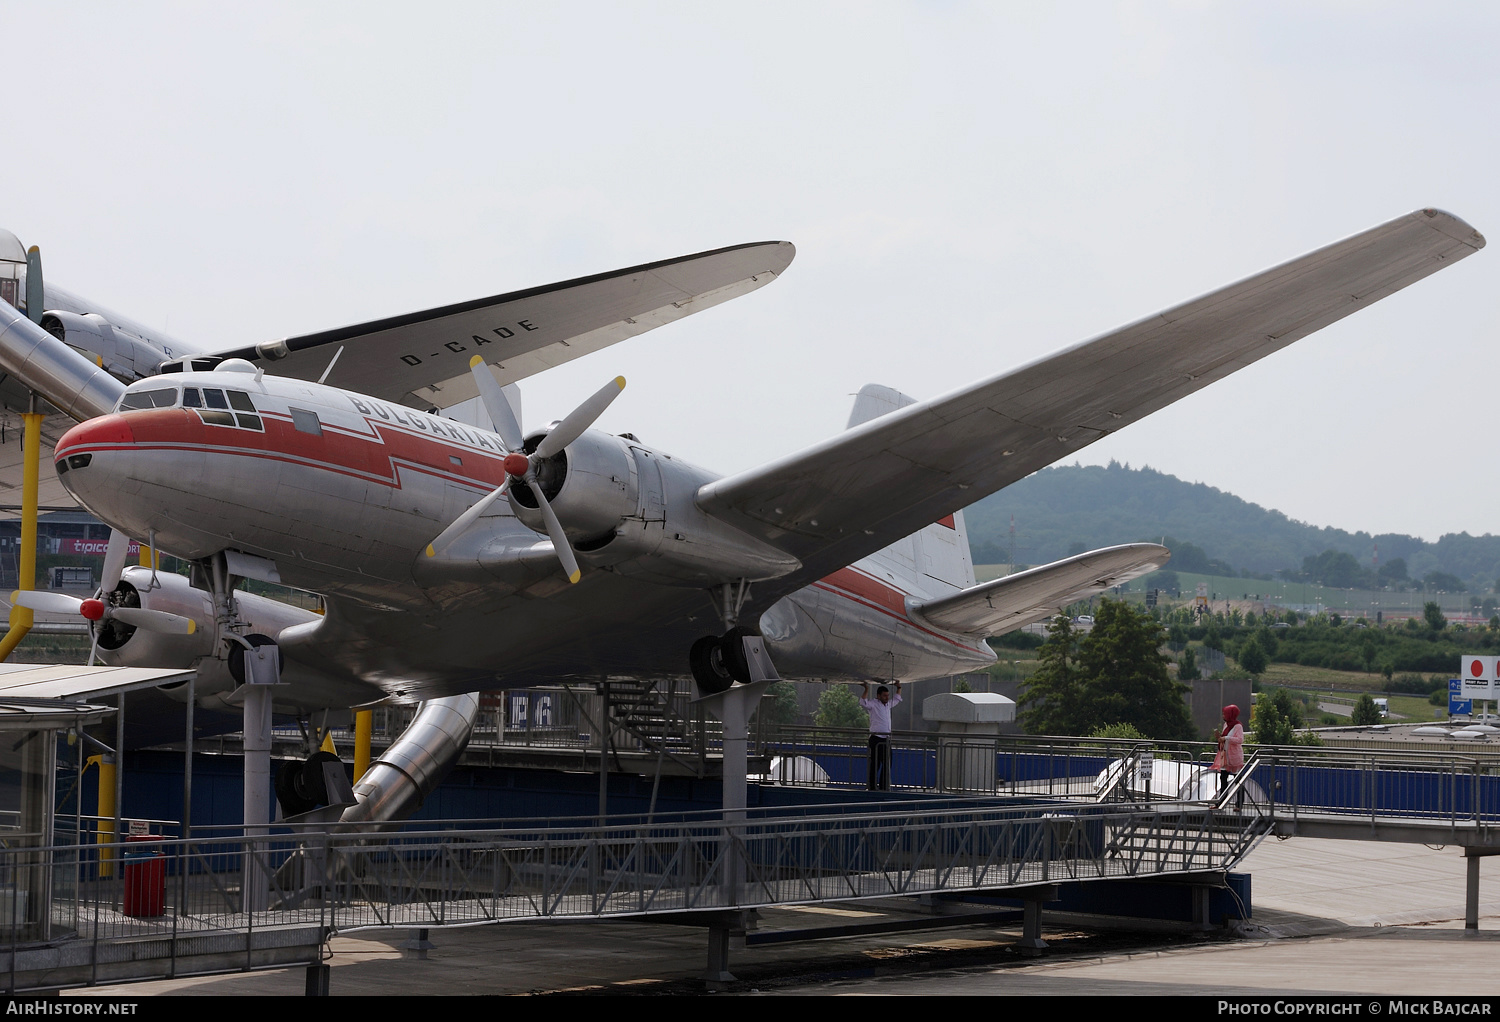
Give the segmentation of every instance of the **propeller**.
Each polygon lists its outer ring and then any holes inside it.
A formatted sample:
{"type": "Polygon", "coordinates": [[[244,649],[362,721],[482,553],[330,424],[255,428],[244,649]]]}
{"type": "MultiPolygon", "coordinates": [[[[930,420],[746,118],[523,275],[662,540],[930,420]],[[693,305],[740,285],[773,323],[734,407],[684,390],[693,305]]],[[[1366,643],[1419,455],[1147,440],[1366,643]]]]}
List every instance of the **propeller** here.
{"type": "Polygon", "coordinates": [[[64,614],[76,614],[93,624],[94,643],[89,662],[93,663],[97,652],[98,638],[104,622],[112,621],[158,633],[188,635],[195,633],[197,623],[191,618],[167,612],[137,607],[117,606],[109,598],[119,587],[129,550],[130,538],[117,530],[112,532],[106,552],[101,589],[90,599],[81,599],[67,594],[49,591],[23,590],[12,593],[12,603],[36,611],[64,614]]]}
{"type": "Polygon", "coordinates": [[[503,464],[507,475],[505,481],[466,511],[429,544],[426,555],[435,556],[465,532],[476,519],[515,482],[523,483],[534,497],[557,555],[570,582],[577,583],[582,576],[570,543],[537,478],[536,466],[560,452],[589,429],[623,389],[626,381],[623,376],[617,377],[588,398],[556,425],[531,454],[525,453],[522,431],[500,386],[480,355],[471,359],[470,368],[485,407],[508,452],[503,464]]]}

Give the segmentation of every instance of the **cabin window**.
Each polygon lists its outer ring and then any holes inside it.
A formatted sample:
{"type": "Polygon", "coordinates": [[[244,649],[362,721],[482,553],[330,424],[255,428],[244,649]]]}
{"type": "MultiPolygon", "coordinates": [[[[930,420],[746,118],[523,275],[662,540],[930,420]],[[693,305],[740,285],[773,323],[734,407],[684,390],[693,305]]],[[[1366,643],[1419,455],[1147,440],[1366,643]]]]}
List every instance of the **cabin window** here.
{"type": "Polygon", "coordinates": [[[177,403],[178,391],[174,388],[146,390],[127,393],[123,396],[118,407],[120,411],[167,407],[172,407],[177,403]]]}

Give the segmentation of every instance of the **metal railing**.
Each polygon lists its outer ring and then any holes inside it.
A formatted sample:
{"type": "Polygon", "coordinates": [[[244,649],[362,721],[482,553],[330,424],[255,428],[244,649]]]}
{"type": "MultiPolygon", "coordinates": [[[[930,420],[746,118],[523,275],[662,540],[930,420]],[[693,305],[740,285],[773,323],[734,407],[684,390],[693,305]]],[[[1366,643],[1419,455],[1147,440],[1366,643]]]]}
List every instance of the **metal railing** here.
{"type": "Polygon", "coordinates": [[[1500,827],[1500,759],[1415,750],[1370,751],[1308,747],[1271,747],[1255,750],[1220,801],[1248,792],[1256,813],[1293,820],[1308,816],[1369,820],[1371,824],[1411,822],[1479,828],[1500,827]]]}
{"type": "MultiPolygon", "coordinates": [[[[895,731],[891,737],[892,789],[897,791],[984,794],[1023,794],[1089,800],[1099,797],[1103,776],[1121,759],[1133,763],[1148,751],[1156,760],[1208,768],[1217,749],[1214,743],[1176,742],[1013,735],[991,736],[895,731]]],[[[867,786],[867,732],[861,730],[777,726],[764,728],[758,735],[757,752],[772,764],[764,780],[777,785],[856,789],[867,786]]],[[[1177,797],[1177,789],[1157,792],[1157,797],[1177,797]]]]}
{"type": "Polygon", "coordinates": [[[361,835],[311,832],[0,850],[1,947],[70,933],[95,942],[311,925],[338,932],[368,928],[445,926],[521,919],[675,913],[952,891],[997,890],[1064,881],[1193,873],[1229,869],[1258,836],[1252,824],[1203,806],[1035,806],[1007,809],[969,805],[920,806],[906,803],[874,813],[864,804],[726,821],[702,813],[650,824],[638,820],[599,827],[552,824],[410,831],[376,840],[361,835]],[[109,858],[122,864],[112,872],[99,868],[109,858]]]}

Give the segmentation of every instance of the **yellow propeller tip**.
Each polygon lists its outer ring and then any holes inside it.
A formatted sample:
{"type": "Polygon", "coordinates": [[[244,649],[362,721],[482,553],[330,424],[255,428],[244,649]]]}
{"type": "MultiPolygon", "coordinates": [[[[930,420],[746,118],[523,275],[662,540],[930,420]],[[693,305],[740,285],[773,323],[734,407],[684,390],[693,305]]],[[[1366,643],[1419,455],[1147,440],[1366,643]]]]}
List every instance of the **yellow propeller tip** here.
{"type": "Polygon", "coordinates": [[[484,360],[482,356],[476,355],[470,358],[469,365],[471,369],[483,363],[484,360]]]}
{"type": "Polygon", "coordinates": [[[12,603],[15,603],[18,599],[21,592],[20,590],[16,590],[11,593],[10,599],[12,603]]]}
{"type": "Polygon", "coordinates": [[[426,548],[426,556],[430,557],[434,557],[436,555],[436,551],[434,547],[429,544],[426,548]]]}
{"type": "Polygon", "coordinates": [[[189,627],[188,626],[187,634],[191,635],[196,633],[196,621],[193,619],[189,619],[188,623],[189,627]]]}
{"type": "Polygon", "coordinates": [[[626,379],[622,376],[617,376],[614,381],[618,388],[622,390],[626,387],[626,379]]]}
{"type": "Polygon", "coordinates": [[[569,577],[570,583],[576,584],[581,578],[581,571],[574,571],[569,577]]]}

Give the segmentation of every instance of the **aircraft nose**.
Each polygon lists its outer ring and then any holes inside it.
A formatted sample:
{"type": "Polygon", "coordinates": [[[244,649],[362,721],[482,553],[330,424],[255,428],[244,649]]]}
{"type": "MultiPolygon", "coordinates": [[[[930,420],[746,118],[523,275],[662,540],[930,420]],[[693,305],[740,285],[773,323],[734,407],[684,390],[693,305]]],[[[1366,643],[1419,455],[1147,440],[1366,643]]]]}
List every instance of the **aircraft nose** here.
{"type": "Polygon", "coordinates": [[[58,442],[55,448],[55,460],[60,462],[65,458],[104,449],[133,445],[135,440],[132,428],[122,415],[112,414],[88,420],[68,430],[58,442]]]}

